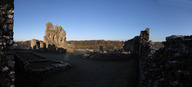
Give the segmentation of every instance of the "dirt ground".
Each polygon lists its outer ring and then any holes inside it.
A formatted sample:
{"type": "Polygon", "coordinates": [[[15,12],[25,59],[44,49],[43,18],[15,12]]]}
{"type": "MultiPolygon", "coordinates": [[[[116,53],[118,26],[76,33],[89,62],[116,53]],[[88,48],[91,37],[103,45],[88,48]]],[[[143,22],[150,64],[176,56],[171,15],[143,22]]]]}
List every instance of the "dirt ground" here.
{"type": "Polygon", "coordinates": [[[71,68],[70,69],[59,72],[53,74],[40,79],[36,78],[37,80],[33,82],[33,86],[52,87],[135,87],[137,83],[138,73],[138,64],[135,57],[127,60],[111,61],[98,61],[82,58],[81,55],[83,53],[82,51],[80,52],[64,54],[52,54],[40,53],[36,53],[47,58],[60,61],[66,61],[70,63],[71,64],[71,68]]]}

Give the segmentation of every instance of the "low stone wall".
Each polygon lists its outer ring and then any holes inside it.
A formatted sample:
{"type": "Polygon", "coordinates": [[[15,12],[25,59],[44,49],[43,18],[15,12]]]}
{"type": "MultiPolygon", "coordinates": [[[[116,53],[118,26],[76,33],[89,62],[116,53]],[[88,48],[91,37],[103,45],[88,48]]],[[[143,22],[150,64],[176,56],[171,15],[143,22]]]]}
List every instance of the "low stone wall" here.
{"type": "Polygon", "coordinates": [[[16,70],[17,70],[16,73],[25,77],[32,77],[43,76],[56,71],[69,68],[69,64],[68,63],[64,63],[59,61],[56,61],[44,58],[36,54],[28,52],[15,52],[15,56],[16,64],[17,65],[16,70]],[[31,58],[28,56],[32,56],[31,58]]]}
{"type": "Polygon", "coordinates": [[[129,53],[121,52],[107,53],[106,53],[92,52],[91,53],[87,53],[83,55],[83,58],[86,58],[96,60],[116,60],[129,59],[131,55],[129,53]]]}

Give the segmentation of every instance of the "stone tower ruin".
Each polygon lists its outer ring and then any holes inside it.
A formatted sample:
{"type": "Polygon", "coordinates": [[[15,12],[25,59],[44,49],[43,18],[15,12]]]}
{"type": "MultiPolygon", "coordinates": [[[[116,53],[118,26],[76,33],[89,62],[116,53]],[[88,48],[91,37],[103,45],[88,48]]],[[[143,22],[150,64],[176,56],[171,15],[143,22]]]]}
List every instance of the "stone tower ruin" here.
{"type": "Polygon", "coordinates": [[[60,26],[55,25],[55,29],[52,24],[53,23],[48,22],[47,24],[46,22],[46,28],[45,32],[44,41],[46,44],[46,48],[48,48],[52,46],[59,48],[67,49],[68,45],[67,47],[66,36],[66,31],[60,26]]]}
{"type": "Polygon", "coordinates": [[[69,52],[73,52],[75,48],[75,46],[71,44],[68,44],[66,40],[66,31],[60,26],[55,25],[55,29],[52,24],[53,23],[48,22],[47,24],[46,22],[46,28],[45,32],[44,41],[37,40],[35,39],[31,40],[31,49],[35,50],[50,51],[67,52],[65,51],[69,52]]]}

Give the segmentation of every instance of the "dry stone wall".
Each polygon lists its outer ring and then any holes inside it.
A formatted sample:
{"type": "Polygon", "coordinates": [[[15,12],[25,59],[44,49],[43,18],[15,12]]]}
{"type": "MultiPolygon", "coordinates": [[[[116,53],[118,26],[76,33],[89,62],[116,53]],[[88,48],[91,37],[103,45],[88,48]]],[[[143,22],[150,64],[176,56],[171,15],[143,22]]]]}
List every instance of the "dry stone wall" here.
{"type": "Polygon", "coordinates": [[[188,36],[174,35],[172,36],[166,37],[166,41],[162,43],[164,43],[165,47],[158,50],[153,54],[152,55],[147,57],[143,60],[147,61],[145,63],[145,68],[144,73],[145,79],[142,81],[145,83],[141,84],[145,86],[143,87],[191,87],[192,85],[192,54],[192,36],[188,36]]]}
{"type": "Polygon", "coordinates": [[[15,77],[14,67],[15,61],[14,63],[13,42],[13,23],[14,5],[13,0],[0,0],[0,87],[14,87],[15,77]]]}
{"type": "Polygon", "coordinates": [[[140,69],[140,81],[139,85],[143,87],[191,87],[192,85],[192,54],[192,36],[172,35],[173,36],[166,37],[166,41],[164,43],[163,41],[164,47],[159,49],[154,52],[152,52],[152,47],[149,41],[147,47],[142,46],[144,45],[139,45],[141,46],[140,53],[140,69]]]}

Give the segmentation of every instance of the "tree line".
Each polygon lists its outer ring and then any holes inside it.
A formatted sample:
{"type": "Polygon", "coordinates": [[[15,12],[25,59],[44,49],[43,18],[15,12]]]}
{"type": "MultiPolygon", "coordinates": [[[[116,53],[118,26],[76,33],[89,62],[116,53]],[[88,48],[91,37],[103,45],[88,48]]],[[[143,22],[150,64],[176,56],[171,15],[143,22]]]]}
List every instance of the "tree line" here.
{"type": "Polygon", "coordinates": [[[104,40],[85,40],[81,41],[68,41],[67,40],[68,44],[72,44],[75,45],[76,50],[77,49],[99,49],[99,46],[102,46],[104,50],[109,50],[122,49],[124,42],[120,41],[114,41],[106,40],[108,41],[104,40]]]}

